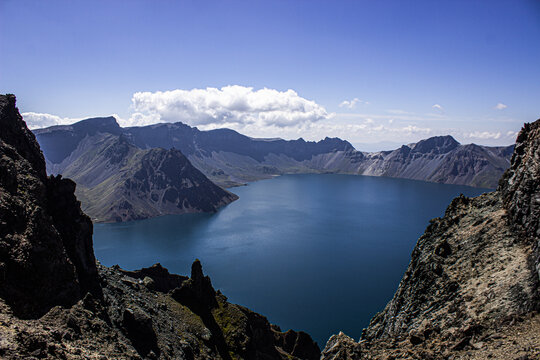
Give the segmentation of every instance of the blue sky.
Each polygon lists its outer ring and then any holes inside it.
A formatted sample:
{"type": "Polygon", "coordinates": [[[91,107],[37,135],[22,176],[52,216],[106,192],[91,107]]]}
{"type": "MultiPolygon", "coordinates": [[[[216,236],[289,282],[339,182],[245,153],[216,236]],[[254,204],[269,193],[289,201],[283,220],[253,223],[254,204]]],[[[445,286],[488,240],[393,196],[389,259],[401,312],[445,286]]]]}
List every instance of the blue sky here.
{"type": "Polygon", "coordinates": [[[116,114],[123,125],[144,124],[159,121],[182,121],[202,128],[231,127],[252,136],[317,139],[327,136],[340,136],[354,143],[406,143],[430,136],[450,133],[463,143],[510,144],[523,123],[540,118],[540,2],[531,0],[437,1],[164,1],[50,1],[0,0],[0,92],[15,93],[26,120],[35,126],[63,123],[90,116],[116,114]]]}

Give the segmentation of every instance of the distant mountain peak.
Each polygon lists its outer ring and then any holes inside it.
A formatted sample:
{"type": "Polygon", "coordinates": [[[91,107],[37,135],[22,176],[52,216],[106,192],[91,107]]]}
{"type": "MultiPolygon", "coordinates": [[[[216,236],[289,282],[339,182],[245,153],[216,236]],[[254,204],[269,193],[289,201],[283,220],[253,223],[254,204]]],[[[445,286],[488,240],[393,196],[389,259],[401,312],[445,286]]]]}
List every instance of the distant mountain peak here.
{"type": "Polygon", "coordinates": [[[450,135],[445,136],[437,136],[422,140],[416,143],[412,148],[413,152],[425,153],[444,154],[449,152],[453,150],[461,144],[450,135]]]}
{"type": "Polygon", "coordinates": [[[95,134],[97,132],[108,132],[117,135],[121,134],[121,129],[114,116],[110,116],[108,117],[98,117],[82,120],[72,125],[73,128],[91,135],[95,134]]]}
{"type": "Polygon", "coordinates": [[[112,124],[118,126],[119,126],[114,116],[108,116],[104,117],[98,117],[88,118],[80,121],[74,124],[86,123],[99,124],[112,124]]]}

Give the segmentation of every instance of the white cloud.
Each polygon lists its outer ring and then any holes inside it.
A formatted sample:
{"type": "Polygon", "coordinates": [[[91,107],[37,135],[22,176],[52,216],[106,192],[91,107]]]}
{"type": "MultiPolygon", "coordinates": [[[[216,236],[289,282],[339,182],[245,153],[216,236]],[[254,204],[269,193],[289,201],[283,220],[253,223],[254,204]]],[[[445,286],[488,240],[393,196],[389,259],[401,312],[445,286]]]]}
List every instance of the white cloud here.
{"type": "Polygon", "coordinates": [[[408,125],[406,126],[401,128],[393,129],[395,131],[403,133],[407,135],[420,134],[422,135],[427,136],[432,133],[432,129],[430,128],[425,128],[419,127],[415,125],[408,125]]]}
{"type": "Polygon", "coordinates": [[[431,107],[434,109],[439,110],[437,111],[442,111],[444,110],[442,106],[439,104],[435,104],[431,107]]]}
{"type": "Polygon", "coordinates": [[[355,108],[356,104],[361,103],[359,104],[369,105],[369,103],[368,101],[364,101],[357,98],[355,98],[351,100],[345,100],[339,104],[339,107],[345,107],[350,109],[355,108]]]}
{"type": "Polygon", "coordinates": [[[507,105],[506,105],[502,103],[497,103],[497,105],[493,108],[497,110],[502,110],[507,108],[507,105]]]}
{"type": "Polygon", "coordinates": [[[64,118],[54,115],[43,113],[30,112],[26,112],[21,114],[29,129],[34,129],[52,126],[57,125],[65,125],[73,123],[81,119],[64,118]]]}
{"type": "MultiPolygon", "coordinates": [[[[121,126],[139,126],[159,123],[180,121],[204,130],[220,128],[230,128],[248,136],[257,137],[280,137],[286,139],[295,139],[301,137],[307,140],[319,140],[325,137],[339,137],[353,143],[366,142],[389,141],[396,143],[408,143],[436,135],[451,134],[463,143],[474,142],[486,145],[506,145],[512,143],[516,135],[516,131],[509,131],[521,125],[519,121],[513,120],[517,125],[511,127],[505,123],[499,126],[490,119],[481,122],[476,119],[451,119],[434,104],[432,114],[418,114],[395,108],[373,113],[350,112],[336,113],[328,113],[322,105],[302,97],[292,90],[282,91],[267,89],[254,90],[253,88],[240,86],[228,86],[220,89],[214,88],[157,92],[142,92],[133,94],[131,112],[122,118],[114,115],[121,126]]],[[[31,129],[56,125],[70,124],[82,119],[69,118],[41,113],[27,112],[22,114],[31,129]]],[[[356,104],[365,103],[358,100],[356,104]]]]}
{"type": "Polygon", "coordinates": [[[500,138],[502,133],[498,132],[480,131],[476,131],[466,134],[467,137],[485,140],[490,139],[496,140],[500,138]]]}
{"type": "Polygon", "coordinates": [[[235,85],[220,88],[214,88],[184,90],[180,89],[162,92],[136,92],[132,98],[132,108],[134,112],[130,118],[122,126],[146,125],[158,122],[182,122],[192,126],[200,126],[204,128],[219,127],[239,127],[248,126],[284,128],[314,122],[333,117],[322,106],[313,101],[305,99],[292,90],[282,91],[266,88],[255,90],[251,87],[235,85]]]}

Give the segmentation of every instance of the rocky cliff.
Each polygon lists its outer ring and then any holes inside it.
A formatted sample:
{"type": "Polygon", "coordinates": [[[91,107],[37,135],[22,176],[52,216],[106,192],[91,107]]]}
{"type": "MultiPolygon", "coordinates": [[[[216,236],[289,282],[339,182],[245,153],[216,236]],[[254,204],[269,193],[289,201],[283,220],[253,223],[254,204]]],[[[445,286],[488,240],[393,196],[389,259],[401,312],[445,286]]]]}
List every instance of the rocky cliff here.
{"type": "Polygon", "coordinates": [[[466,185],[489,188],[495,188],[500,177],[509,165],[513,146],[503,147],[489,147],[472,144],[462,145],[450,136],[440,136],[423,140],[415,144],[405,145],[398,149],[390,152],[368,153],[363,161],[359,162],[357,166],[358,174],[403,178],[442,183],[466,185]]]}
{"type": "MultiPolygon", "coordinates": [[[[27,128],[15,106],[15,96],[2,94],[0,101],[0,357],[4,359],[319,359],[320,349],[307,334],[290,330],[284,333],[277,326],[271,325],[265,317],[240,306],[229,303],[224,295],[214,289],[209,278],[203,274],[200,262],[194,261],[190,278],[172,274],[158,264],[138,271],[125,271],[117,267],[108,268],[96,263],[92,246],[92,222],[82,211],[74,194],[75,182],[59,177],[47,177],[43,156],[33,135],[27,128]]],[[[167,163],[167,151],[159,162],[167,163]]]]}
{"type": "Polygon", "coordinates": [[[29,132],[16,109],[14,96],[0,96],[0,117],[1,121],[0,146],[0,294],[9,304],[17,315],[24,318],[40,317],[54,305],[71,305],[87,292],[99,293],[98,278],[92,246],[92,224],[89,218],[81,212],[78,202],[73,193],[75,185],[72,181],[58,177],[47,177],[43,157],[33,134],[29,132]]]}
{"type": "Polygon", "coordinates": [[[531,359],[540,357],[540,338],[536,335],[540,329],[540,319],[536,312],[539,308],[538,250],[540,189],[540,119],[532,124],[526,124],[518,136],[510,167],[501,179],[497,191],[471,199],[462,196],[453,200],[442,218],[433,219],[413,250],[411,261],[393,298],[381,312],[374,316],[368,328],[364,330],[361,341],[357,343],[343,334],[332,337],[323,352],[323,359],[404,358],[442,359],[451,358],[490,358],[531,359]]]}
{"type": "Polygon", "coordinates": [[[98,118],[80,122],[72,126],[49,129],[47,136],[41,134],[42,142],[52,155],[46,164],[50,173],[59,173],[74,180],[78,184],[76,194],[81,201],[83,209],[95,222],[117,222],[142,219],[167,214],[178,214],[198,212],[215,212],[218,208],[236,200],[237,196],[212,183],[207,177],[191,165],[189,161],[179,150],[158,148],[143,150],[131,144],[121,132],[114,118],[98,118]],[[65,137],[75,141],[65,143],[57,140],[65,137]],[[53,163],[55,159],[60,162],[53,163]]]}

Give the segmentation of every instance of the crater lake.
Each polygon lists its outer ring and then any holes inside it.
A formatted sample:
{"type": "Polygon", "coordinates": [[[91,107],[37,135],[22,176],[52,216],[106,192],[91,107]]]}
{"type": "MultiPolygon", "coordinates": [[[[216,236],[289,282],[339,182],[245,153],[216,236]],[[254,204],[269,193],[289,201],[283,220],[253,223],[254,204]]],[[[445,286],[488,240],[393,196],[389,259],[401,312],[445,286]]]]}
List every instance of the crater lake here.
{"type": "Polygon", "coordinates": [[[94,246],[97,259],[106,266],[118,265],[130,270],[146,267],[159,262],[172,273],[189,275],[192,262],[197,258],[201,260],[205,274],[209,275],[215,288],[220,290],[233,302],[247,307],[268,317],[270,322],[278,325],[284,330],[291,328],[308,332],[322,348],[331,335],[342,331],[357,340],[373,315],[382,309],[391,298],[409,262],[412,249],[431,219],[442,215],[452,199],[462,193],[467,196],[475,196],[491,190],[391,178],[327,174],[287,175],[230,189],[241,198],[214,214],[173,215],[126,223],[94,224],[94,246]]]}

